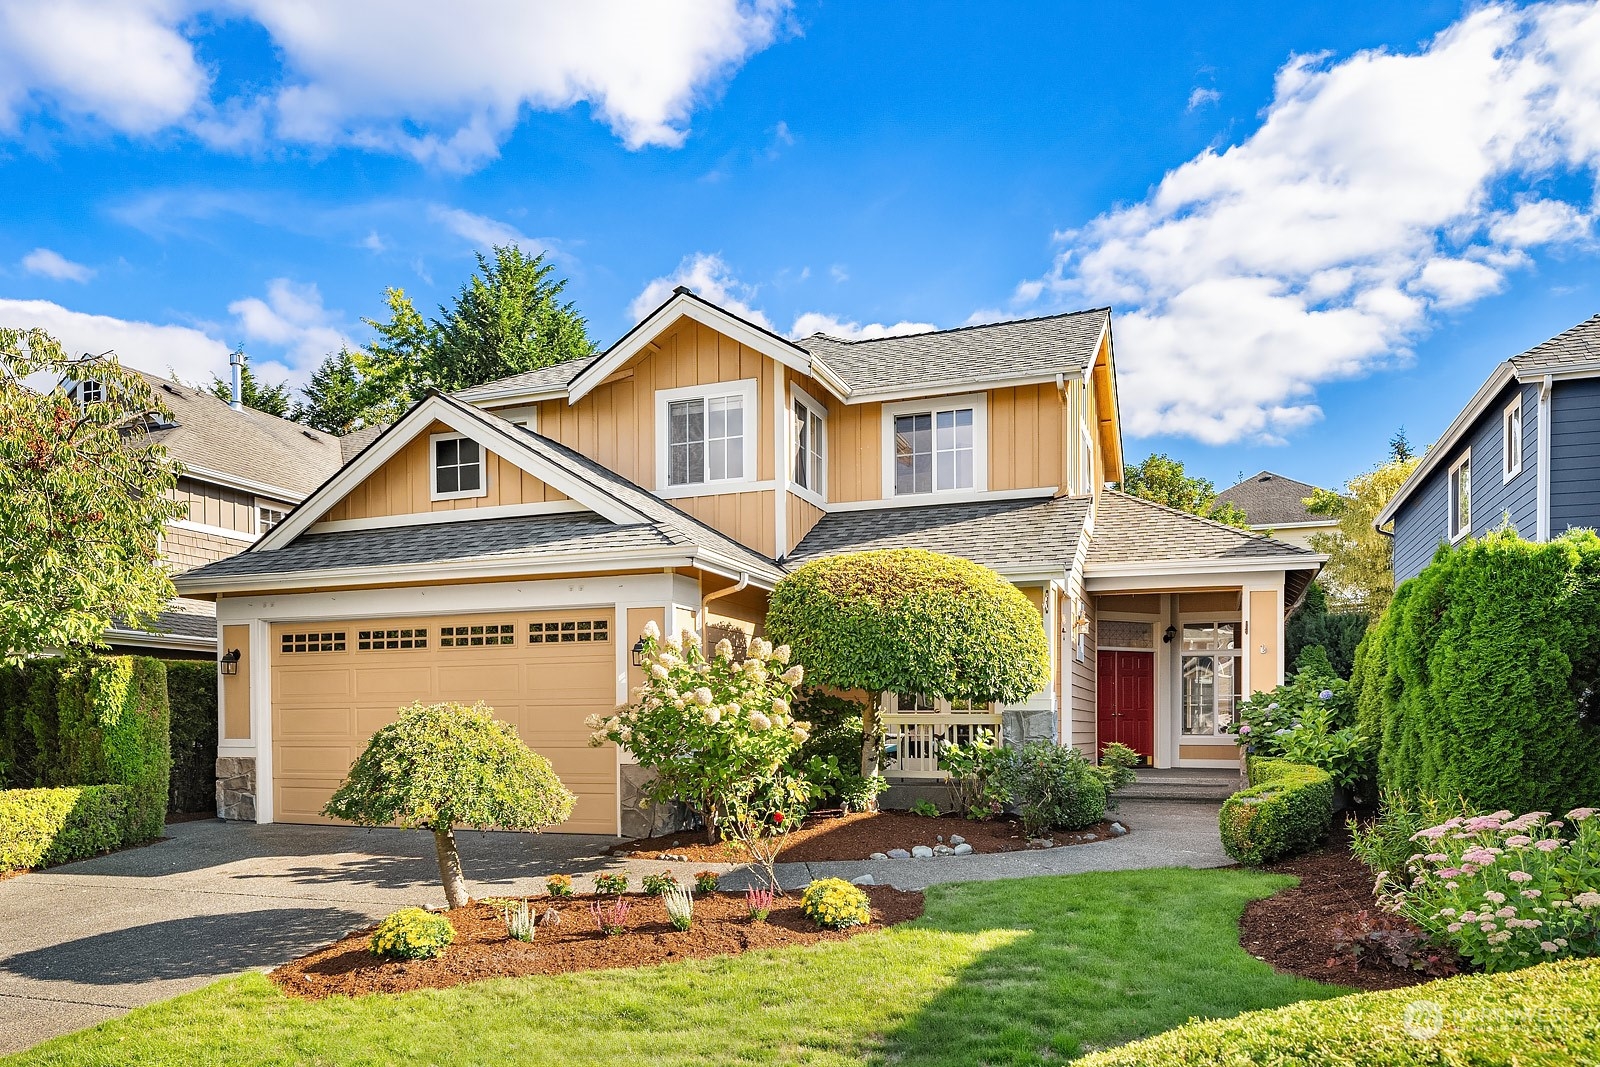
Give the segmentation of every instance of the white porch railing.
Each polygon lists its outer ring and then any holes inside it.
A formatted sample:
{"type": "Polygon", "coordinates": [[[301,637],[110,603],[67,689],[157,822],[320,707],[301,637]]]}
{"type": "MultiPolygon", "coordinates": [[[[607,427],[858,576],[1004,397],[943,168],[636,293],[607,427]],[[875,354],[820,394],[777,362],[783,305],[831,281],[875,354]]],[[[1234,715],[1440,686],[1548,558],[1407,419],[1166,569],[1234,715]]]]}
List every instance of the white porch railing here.
{"type": "Polygon", "coordinates": [[[943,779],[946,773],[937,766],[942,743],[962,745],[970,743],[981,732],[987,732],[998,739],[1001,733],[1002,716],[997,710],[984,709],[944,713],[924,712],[883,712],[885,741],[883,771],[886,776],[908,778],[943,779]]]}

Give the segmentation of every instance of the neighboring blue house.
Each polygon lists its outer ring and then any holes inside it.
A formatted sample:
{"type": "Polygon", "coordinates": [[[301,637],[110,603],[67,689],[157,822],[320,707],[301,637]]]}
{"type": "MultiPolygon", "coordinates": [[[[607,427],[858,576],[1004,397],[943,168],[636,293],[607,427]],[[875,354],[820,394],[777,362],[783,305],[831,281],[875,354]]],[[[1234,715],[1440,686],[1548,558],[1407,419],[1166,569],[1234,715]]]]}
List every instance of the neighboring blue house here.
{"type": "Polygon", "coordinates": [[[1433,446],[1375,522],[1382,531],[1392,522],[1395,584],[1417,575],[1431,560],[1438,546],[1509,525],[1525,538],[1542,541],[1573,527],[1600,527],[1600,319],[1600,314],[1500,365],[1433,446]]]}

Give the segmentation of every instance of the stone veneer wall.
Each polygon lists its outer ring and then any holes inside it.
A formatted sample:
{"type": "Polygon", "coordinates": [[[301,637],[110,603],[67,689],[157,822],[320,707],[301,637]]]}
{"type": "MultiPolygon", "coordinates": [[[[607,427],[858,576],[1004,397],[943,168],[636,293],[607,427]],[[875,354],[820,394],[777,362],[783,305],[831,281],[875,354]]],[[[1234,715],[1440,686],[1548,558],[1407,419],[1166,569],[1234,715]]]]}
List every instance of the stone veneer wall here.
{"type": "Polygon", "coordinates": [[[646,838],[671,833],[699,825],[699,819],[681,803],[657,804],[648,800],[647,789],[654,776],[648,768],[635,764],[622,764],[621,769],[621,835],[627,838],[646,838]]]}
{"type": "Polygon", "coordinates": [[[256,821],[256,761],[254,757],[219,757],[216,762],[216,797],[218,817],[226,820],[243,821],[256,821]]]}

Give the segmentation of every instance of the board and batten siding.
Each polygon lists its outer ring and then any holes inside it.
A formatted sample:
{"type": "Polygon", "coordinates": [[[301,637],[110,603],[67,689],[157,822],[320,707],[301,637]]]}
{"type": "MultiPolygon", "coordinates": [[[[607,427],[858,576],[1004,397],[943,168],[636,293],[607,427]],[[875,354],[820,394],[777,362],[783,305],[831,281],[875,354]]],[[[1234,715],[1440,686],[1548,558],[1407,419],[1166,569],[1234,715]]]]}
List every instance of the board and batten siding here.
{"type": "Polygon", "coordinates": [[[1550,470],[1550,531],[1554,536],[1570,528],[1600,528],[1600,379],[1588,378],[1554,383],[1551,399],[1550,470]]]}
{"type": "MultiPolygon", "coordinates": [[[[1500,392],[1472,424],[1467,433],[1416,488],[1398,512],[1394,522],[1394,576],[1397,584],[1419,573],[1428,565],[1440,544],[1448,542],[1448,485],[1450,468],[1467,449],[1471,448],[1471,533],[1479,537],[1508,523],[1527,539],[1537,536],[1537,501],[1538,385],[1513,382],[1500,392]],[[1523,453],[1521,471],[1508,482],[1503,477],[1503,412],[1520,391],[1522,398],[1523,453]]],[[[1552,420],[1552,429],[1559,428],[1559,420],[1552,420]]],[[[1600,425],[1596,426],[1596,438],[1600,440],[1600,425]]]]}

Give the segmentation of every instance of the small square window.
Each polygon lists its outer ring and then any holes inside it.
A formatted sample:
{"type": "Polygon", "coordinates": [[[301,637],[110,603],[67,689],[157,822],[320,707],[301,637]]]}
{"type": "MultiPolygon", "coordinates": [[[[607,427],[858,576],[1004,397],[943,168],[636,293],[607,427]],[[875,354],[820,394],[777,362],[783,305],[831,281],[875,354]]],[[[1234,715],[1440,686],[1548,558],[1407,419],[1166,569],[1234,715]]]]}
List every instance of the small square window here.
{"type": "Polygon", "coordinates": [[[286,517],[286,512],[268,507],[262,506],[257,508],[257,528],[258,534],[265,535],[282,522],[286,517]]]}
{"type": "Polygon", "coordinates": [[[98,381],[90,379],[80,382],[78,398],[81,406],[104,402],[104,384],[98,381]]]}
{"type": "Polygon", "coordinates": [[[484,453],[478,442],[459,435],[441,435],[433,437],[433,498],[440,499],[480,496],[485,494],[484,453]]]}

